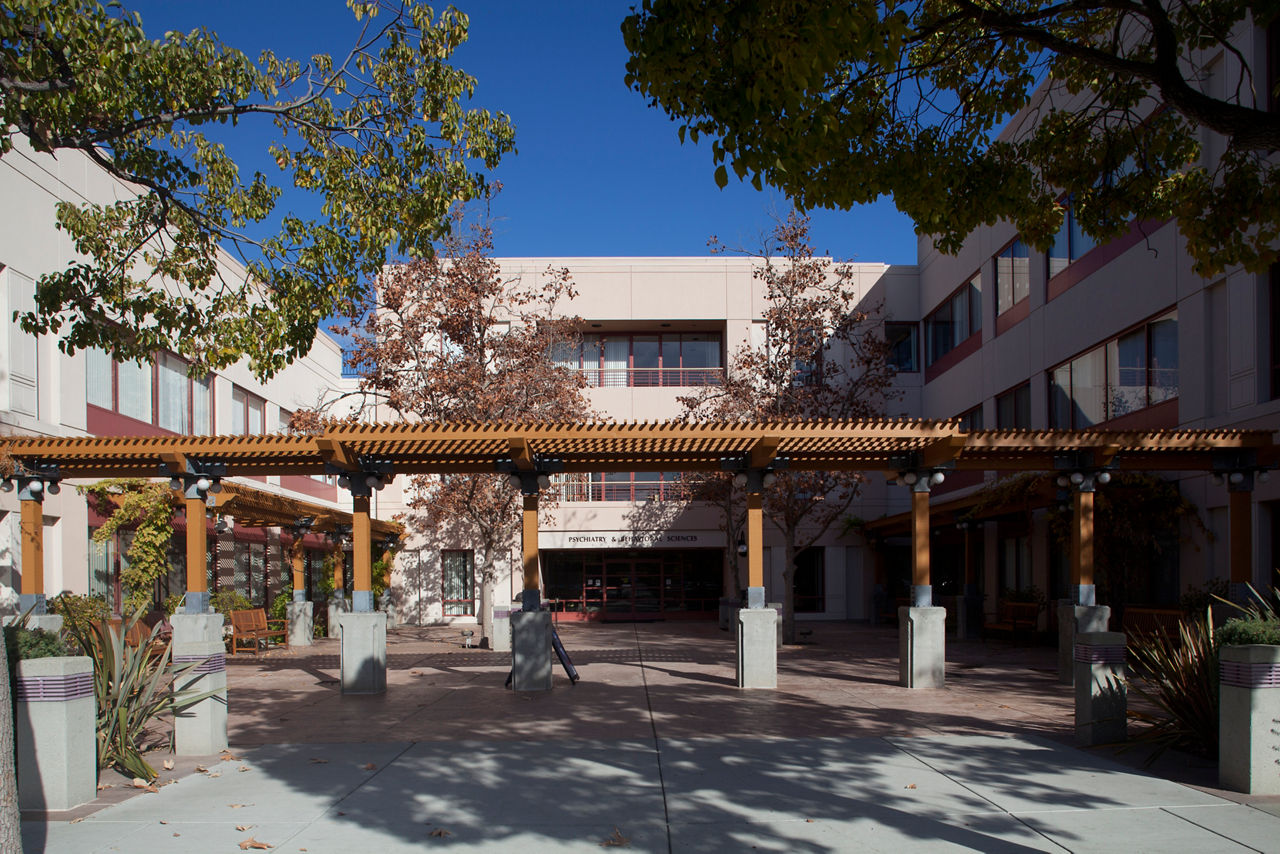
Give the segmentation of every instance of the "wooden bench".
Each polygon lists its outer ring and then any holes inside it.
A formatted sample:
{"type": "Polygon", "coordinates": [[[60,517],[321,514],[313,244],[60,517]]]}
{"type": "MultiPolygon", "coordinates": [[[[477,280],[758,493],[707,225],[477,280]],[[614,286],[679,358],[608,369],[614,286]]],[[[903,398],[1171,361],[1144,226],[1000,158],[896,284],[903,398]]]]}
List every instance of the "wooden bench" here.
{"type": "Polygon", "coordinates": [[[256,655],[260,649],[259,644],[265,647],[272,642],[288,644],[288,630],[284,620],[268,620],[262,608],[246,610],[238,610],[230,612],[231,623],[230,654],[234,655],[247,643],[247,651],[251,651],[256,655]]]}
{"type": "Polygon", "coordinates": [[[984,624],[983,629],[984,636],[989,633],[1008,634],[1011,640],[1016,640],[1020,632],[1028,634],[1034,633],[1038,625],[1039,612],[1045,607],[1040,602],[1013,602],[1001,600],[997,603],[997,612],[995,620],[984,624]]]}
{"type": "Polygon", "coordinates": [[[1179,625],[1186,615],[1181,609],[1137,606],[1129,606],[1125,608],[1122,623],[1122,630],[1131,637],[1136,634],[1147,635],[1162,633],[1175,640],[1179,638],[1179,625]]]}

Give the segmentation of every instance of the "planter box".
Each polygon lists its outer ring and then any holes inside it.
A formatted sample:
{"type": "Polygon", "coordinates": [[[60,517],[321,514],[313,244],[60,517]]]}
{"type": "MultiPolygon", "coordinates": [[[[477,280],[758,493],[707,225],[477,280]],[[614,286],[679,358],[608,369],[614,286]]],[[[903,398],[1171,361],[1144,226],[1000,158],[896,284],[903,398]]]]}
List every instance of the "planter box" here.
{"type": "Polygon", "coordinates": [[[1280,716],[1280,646],[1256,644],[1222,647],[1220,653],[1219,781],[1223,788],[1253,794],[1280,794],[1280,739],[1275,722],[1280,716]]]}
{"type": "Polygon", "coordinates": [[[92,660],[87,657],[55,657],[20,661],[17,666],[15,731],[19,803],[23,810],[54,811],[71,809],[95,799],[97,781],[95,724],[96,702],[94,697],[92,660]]]}

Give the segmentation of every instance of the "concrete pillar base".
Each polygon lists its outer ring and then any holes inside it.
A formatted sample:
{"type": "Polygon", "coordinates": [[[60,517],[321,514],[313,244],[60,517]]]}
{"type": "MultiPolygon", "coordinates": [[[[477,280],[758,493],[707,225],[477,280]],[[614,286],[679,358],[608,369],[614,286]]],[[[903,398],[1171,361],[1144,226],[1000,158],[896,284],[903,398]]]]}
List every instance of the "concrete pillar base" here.
{"type": "Polygon", "coordinates": [[[210,608],[210,595],[207,590],[198,592],[186,592],[184,599],[184,612],[187,614],[203,614],[209,612],[210,608]]]}
{"type": "Polygon", "coordinates": [[[214,616],[221,620],[221,615],[174,615],[174,640],[172,644],[173,666],[178,670],[195,664],[193,668],[177,679],[175,686],[176,690],[200,693],[213,690],[218,693],[174,715],[174,734],[175,752],[179,755],[211,755],[228,748],[227,727],[227,685],[224,643],[221,638],[220,621],[217,640],[178,641],[177,617],[182,616],[198,618],[214,616]]]}
{"type": "Polygon", "coordinates": [[[1126,636],[1120,632],[1082,632],[1077,635],[1074,655],[1075,673],[1075,741],[1078,746],[1090,746],[1123,742],[1127,737],[1127,696],[1124,682],[1125,674],[1126,636]]]}
{"type": "Polygon", "coordinates": [[[494,651],[507,652],[512,651],[512,625],[511,620],[512,614],[511,605],[494,606],[492,611],[491,632],[491,647],[494,651]]]}
{"type": "Polygon", "coordinates": [[[387,621],[385,614],[378,612],[353,612],[341,614],[338,618],[341,639],[340,674],[341,693],[346,694],[377,694],[386,692],[387,621]]]}
{"type": "Polygon", "coordinates": [[[327,604],[327,610],[328,616],[326,638],[335,638],[340,637],[340,619],[342,615],[351,612],[351,606],[346,598],[332,598],[327,604]]]}
{"type": "Polygon", "coordinates": [[[1219,785],[1226,789],[1252,794],[1280,795],[1280,767],[1277,763],[1276,720],[1280,719],[1280,647],[1272,645],[1222,646],[1220,656],[1219,785]]]}
{"type": "Polygon", "coordinates": [[[926,608],[933,607],[933,589],[932,585],[913,585],[911,589],[911,599],[912,607],[921,608],[926,608]]]}
{"type": "Polygon", "coordinates": [[[512,632],[512,688],[517,691],[549,691],[552,686],[552,622],[550,612],[542,611],[527,612],[521,611],[511,615],[510,620],[512,632]]]}
{"type": "Polygon", "coordinates": [[[314,636],[313,603],[308,601],[299,601],[295,600],[287,605],[288,642],[290,646],[309,646],[313,644],[314,636]]]}
{"type": "Polygon", "coordinates": [[[202,613],[192,614],[175,613],[170,619],[173,632],[173,644],[212,642],[222,643],[224,638],[223,628],[225,623],[225,616],[217,613],[202,613]]]}
{"type": "Polygon", "coordinates": [[[739,688],[772,689],[777,688],[777,642],[779,618],[778,612],[767,608],[743,609],[737,612],[737,684],[739,688]]]}
{"type": "Polygon", "coordinates": [[[1075,673],[1075,649],[1077,634],[1104,632],[1108,631],[1110,612],[1110,606],[1085,605],[1077,604],[1071,600],[1063,599],[1058,601],[1057,613],[1059,638],[1059,684],[1073,685],[1075,673]]]}
{"type": "Polygon", "coordinates": [[[904,687],[915,689],[940,688],[945,685],[945,619],[946,609],[942,607],[900,607],[899,612],[900,659],[900,684],[904,687]]]}
{"type": "Polygon", "coordinates": [[[773,609],[776,613],[776,636],[777,634],[776,648],[780,651],[783,647],[783,603],[770,602],[766,604],[766,609],[773,609]]]}
{"type": "MultiPolygon", "coordinates": [[[[27,629],[39,629],[53,633],[57,633],[61,631],[63,624],[63,616],[55,614],[33,614],[27,615],[26,624],[27,629]]],[[[0,620],[0,624],[7,625],[15,624],[21,620],[22,614],[4,616],[0,620]]]]}
{"type": "Polygon", "coordinates": [[[372,591],[367,591],[357,590],[353,592],[352,603],[352,611],[358,613],[368,613],[375,611],[373,595],[372,591]]]}
{"type": "Polygon", "coordinates": [[[19,806],[25,810],[68,810],[97,798],[95,711],[92,659],[85,657],[52,657],[19,661],[16,668],[15,732],[19,806]]]}

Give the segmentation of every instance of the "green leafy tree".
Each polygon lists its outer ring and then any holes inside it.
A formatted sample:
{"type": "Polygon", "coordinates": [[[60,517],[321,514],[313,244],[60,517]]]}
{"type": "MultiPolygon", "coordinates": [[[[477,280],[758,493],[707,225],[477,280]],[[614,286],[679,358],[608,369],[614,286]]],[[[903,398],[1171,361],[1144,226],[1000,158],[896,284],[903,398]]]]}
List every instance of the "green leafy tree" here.
{"type": "Polygon", "coordinates": [[[468,18],[451,8],[437,15],[426,4],[347,1],[361,30],[347,56],[314,55],[305,63],[266,52],[255,62],[205,29],[148,39],[138,14],[88,0],[13,0],[0,13],[0,157],[9,155],[20,140],[36,152],[78,151],[138,193],[111,203],[61,203],[56,217],[78,254],[65,268],[39,278],[35,310],[20,317],[28,332],[55,333],[64,352],[102,346],[123,359],[146,359],[159,348],[179,352],[200,369],[223,367],[248,354],[254,372],[266,378],[309,349],[319,321],[350,306],[360,296],[360,276],[378,273],[390,252],[412,257],[431,255],[432,242],[448,232],[450,205],[476,196],[486,186],[478,165],[492,169],[513,146],[513,128],[505,115],[461,106],[473,94],[475,79],[448,64],[449,56],[467,38],[468,18]],[[219,139],[252,121],[275,127],[269,150],[281,173],[243,176],[219,139]],[[275,211],[284,183],[321,198],[319,217],[275,211]],[[233,277],[219,255],[226,248],[240,256],[248,276],[233,277]]]}
{"type": "Polygon", "coordinates": [[[1275,260],[1280,227],[1280,187],[1271,156],[1280,146],[1280,113],[1269,112],[1268,70],[1259,30],[1276,20],[1280,5],[1221,0],[1187,3],[1153,0],[1076,0],[1010,3],[993,0],[946,0],[926,3],[897,0],[797,4],[783,0],[647,0],[621,25],[629,51],[626,82],[676,119],[681,140],[710,137],[717,182],[724,187],[730,175],[783,189],[802,207],[848,208],[892,192],[895,202],[942,251],[954,252],[977,226],[1008,219],[1037,247],[1047,249],[1062,221],[1067,193],[1084,230],[1100,240],[1120,234],[1132,221],[1177,219],[1198,272],[1205,274],[1239,263],[1259,271],[1275,260]]]}

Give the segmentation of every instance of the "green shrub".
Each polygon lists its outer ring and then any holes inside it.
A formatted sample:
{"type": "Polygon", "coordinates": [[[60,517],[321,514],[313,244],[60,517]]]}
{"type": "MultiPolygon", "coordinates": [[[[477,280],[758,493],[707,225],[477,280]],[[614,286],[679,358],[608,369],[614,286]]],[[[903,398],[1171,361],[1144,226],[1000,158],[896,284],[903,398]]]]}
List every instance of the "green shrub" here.
{"type": "Polygon", "coordinates": [[[181,609],[185,603],[185,595],[180,593],[174,593],[164,599],[163,607],[166,617],[171,617],[181,609]]]}
{"type": "Polygon", "coordinates": [[[1280,620],[1265,618],[1231,618],[1216,632],[1220,645],[1266,644],[1280,645],[1280,620]]]}
{"type": "Polygon", "coordinates": [[[253,608],[252,602],[236,590],[220,590],[212,595],[210,599],[212,607],[216,613],[227,615],[236,610],[247,610],[253,608]]]}
{"type": "Polygon", "coordinates": [[[273,599],[270,606],[268,616],[271,619],[286,619],[288,605],[293,601],[293,591],[290,585],[285,585],[276,595],[273,599]]]}
{"type": "Polygon", "coordinates": [[[132,776],[151,781],[158,773],[142,758],[140,742],[150,721],[165,712],[179,712],[216,693],[174,689],[189,680],[188,673],[203,662],[194,662],[179,669],[170,669],[170,647],[157,650],[153,645],[159,630],[158,626],[135,648],[124,642],[128,632],[139,619],[135,616],[119,627],[103,622],[86,623],[74,637],[77,643],[93,661],[96,708],[97,768],[116,767],[132,776]]]}
{"type": "Polygon", "coordinates": [[[46,606],[49,613],[61,615],[63,619],[63,630],[71,635],[91,621],[107,620],[111,615],[111,608],[104,596],[98,595],[88,596],[64,592],[48,600],[46,606]]]}
{"type": "Polygon", "coordinates": [[[1186,591],[1180,598],[1180,605],[1183,611],[1188,614],[1196,614],[1203,613],[1205,609],[1226,599],[1229,595],[1229,582],[1223,577],[1214,577],[1207,580],[1204,585],[1189,585],[1186,591]]]}
{"type": "Polygon", "coordinates": [[[1151,728],[1134,739],[1153,743],[1156,747],[1152,759],[1168,747],[1176,747],[1215,758],[1218,752],[1218,649],[1210,611],[1183,619],[1174,638],[1163,632],[1133,634],[1129,639],[1128,652],[1133,666],[1128,684],[1134,691],[1154,704],[1160,712],[1154,717],[1148,717],[1151,728]]]}

